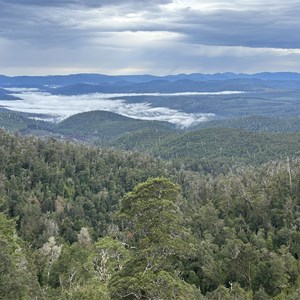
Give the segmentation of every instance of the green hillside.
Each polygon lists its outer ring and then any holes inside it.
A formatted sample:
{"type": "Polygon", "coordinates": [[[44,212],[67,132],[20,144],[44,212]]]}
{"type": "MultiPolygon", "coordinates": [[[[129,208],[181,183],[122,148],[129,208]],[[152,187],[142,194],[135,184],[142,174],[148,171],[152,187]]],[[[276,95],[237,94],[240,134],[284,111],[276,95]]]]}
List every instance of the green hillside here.
{"type": "Polygon", "coordinates": [[[190,128],[188,129],[192,131],[205,128],[229,128],[244,129],[249,131],[262,132],[300,132],[300,117],[291,117],[279,118],[264,116],[247,116],[249,117],[231,118],[233,119],[217,120],[204,122],[190,128]]]}
{"type": "MultiPolygon", "coordinates": [[[[205,95],[187,95],[173,96],[175,95],[163,96],[158,95],[156,96],[141,96],[121,97],[127,101],[125,102],[134,103],[142,103],[146,102],[155,107],[166,107],[186,112],[187,113],[213,113],[219,118],[236,118],[244,116],[251,116],[256,115],[274,117],[298,117],[300,111],[299,94],[298,90],[271,90],[263,92],[248,92],[235,94],[205,95]]],[[[232,90],[241,91],[237,88],[232,90]]]]}
{"type": "Polygon", "coordinates": [[[68,118],[60,123],[55,127],[54,131],[65,135],[75,137],[79,139],[81,138],[85,140],[96,141],[100,144],[107,144],[109,141],[114,140],[129,132],[137,132],[144,129],[170,131],[175,130],[174,126],[167,122],[151,121],[147,121],[130,118],[110,112],[104,111],[91,111],[89,112],[79,113],[68,118]]]}
{"type": "Polygon", "coordinates": [[[188,167],[197,170],[215,171],[237,166],[250,164],[257,165],[267,162],[271,160],[284,159],[288,157],[300,157],[299,147],[300,141],[300,133],[279,134],[271,133],[260,133],[228,128],[209,128],[190,132],[171,134],[159,133],[155,136],[146,131],[137,133],[129,134],[121,138],[114,143],[114,146],[129,150],[135,149],[148,152],[163,159],[173,160],[183,163],[188,167]]]}
{"type": "MultiPolygon", "coordinates": [[[[300,159],[286,159],[276,162],[269,162],[259,167],[240,167],[226,174],[214,175],[177,169],[173,162],[166,162],[138,153],[102,149],[48,139],[44,141],[31,137],[11,136],[0,129],[0,299],[31,299],[54,300],[77,299],[130,300],[139,299],[244,300],[271,299],[298,299],[300,292],[300,236],[299,231],[300,201],[300,159]]],[[[227,132],[234,136],[227,144],[241,138],[241,132],[224,129],[221,134],[228,138],[227,132]]],[[[195,142],[204,131],[208,141],[215,130],[196,131],[195,142]]],[[[244,146],[249,145],[243,139],[239,142],[244,146]]],[[[183,135],[193,141],[189,133],[183,135]]]]}
{"type": "Polygon", "coordinates": [[[136,120],[110,112],[100,111],[94,111],[78,114],[70,117],[56,125],[51,123],[32,120],[29,115],[3,110],[0,113],[0,126],[10,131],[36,135],[44,137],[55,137],[72,140],[83,141],[87,143],[113,147],[117,149],[133,150],[151,154],[162,159],[175,161],[180,166],[194,170],[203,170],[207,172],[227,172],[231,168],[249,164],[259,165],[272,160],[285,159],[289,157],[299,157],[300,127],[300,118],[283,119],[257,116],[206,122],[191,128],[187,131],[181,130],[166,122],[136,120]]]}
{"type": "Polygon", "coordinates": [[[49,131],[53,128],[53,124],[48,122],[41,121],[33,119],[34,115],[6,110],[7,109],[0,109],[0,128],[6,129],[7,130],[11,132],[30,133],[31,131],[40,130],[44,130],[49,131]]]}

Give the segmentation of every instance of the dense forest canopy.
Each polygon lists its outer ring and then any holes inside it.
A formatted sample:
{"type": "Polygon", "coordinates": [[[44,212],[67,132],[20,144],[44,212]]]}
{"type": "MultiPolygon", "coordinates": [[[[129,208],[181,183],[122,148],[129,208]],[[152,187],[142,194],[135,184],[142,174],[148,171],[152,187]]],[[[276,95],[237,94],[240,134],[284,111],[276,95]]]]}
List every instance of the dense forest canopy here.
{"type": "Polygon", "coordinates": [[[49,139],[44,140],[17,135],[10,135],[0,130],[0,245],[1,249],[0,272],[0,298],[7,299],[220,299],[298,299],[300,294],[299,277],[300,237],[300,163],[299,159],[286,157],[274,162],[267,162],[259,166],[241,166],[223,173],[205,173],[191,170],[188,165],[168,162],[143,154],[81,145],[49,139]]]}

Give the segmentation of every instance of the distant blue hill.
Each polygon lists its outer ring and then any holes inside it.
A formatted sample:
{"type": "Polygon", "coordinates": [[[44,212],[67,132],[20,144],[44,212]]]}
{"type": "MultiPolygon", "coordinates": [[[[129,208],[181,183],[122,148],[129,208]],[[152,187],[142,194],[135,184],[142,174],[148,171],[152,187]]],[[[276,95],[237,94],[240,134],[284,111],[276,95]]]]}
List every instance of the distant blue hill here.
{"type": "MultiPolygon", "coordinates": [[[[9,92],[4,89],[1,89],[0,87],[0,101],[3,100],[17,100],[21,99],[12,95],[10,95],[10,92],[9,92]]],[[[1,101],[0,104],[1,106],[1,101]]]]}
{"type": "Polygon", "coordinates": [[[300,73],[286,72],[278,72],[272,73],[266,72],[253,74],[235,73],[225,72],[227,73],[205,74],[198,73],[188,74],[183,74],[162,76],[146,75],[118,75],[118,76],[99,74],[79,74],[61,75],[39,76],[17,76],[11,77],[3,75],[0,75],[0,87],[7,87],[11,86],[32,87],[57,86],[63,86],[81,83],[90,84],[104,84],[102,83],[117,85],[126,85],[132,83],[145,83],[157,80],[160,81],[176,82],[180,80],[205,81],[214,81],[240,79],[257,79],[267,81],[300,81],[300,73]]]}
{"type": "Polygon", "coordinates": [[[64,86],[53,89],[49,88],[48,91],[53,94],[70,95],[74,95],[96,93],[167,93],[190,92],[211,92],[232,91],[263,92],[275,89],[300,89],[299,81],[266,81],[254,78],[242,79],[236,79],[220,80],[198,81],[187,79],[181,79],[177,81],[157,80],[136,83],[130,82],[102,83],[98,84],[78,83],[64,86]]]}
{"type": "Polygon", "coordinates": [[[250,79],[273,80],[278,80],[283,81],[290,80],[300,80],[300,73],[290,72],[277,72],[273,73],[269,72],[257,73],[253,74],[237,73],[226,72],[226,73],[205,74],[195,73],[191,74],[187,74],[169,75],[164,78],[172,81],[176,81],[180,79],[187,79],[199,81],[216,80],[242,79],[250,79]]]}

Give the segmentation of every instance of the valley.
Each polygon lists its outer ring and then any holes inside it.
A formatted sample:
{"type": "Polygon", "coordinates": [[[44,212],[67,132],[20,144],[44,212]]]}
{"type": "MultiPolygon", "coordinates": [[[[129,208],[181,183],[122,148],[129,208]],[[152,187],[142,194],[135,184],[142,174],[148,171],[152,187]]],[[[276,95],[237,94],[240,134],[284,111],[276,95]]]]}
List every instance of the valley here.
{"type": "Polygon", "coordinates": [[[299,223],[300,159],[300,120],[299,115],[300,75],[293,73],[262,73],[254,75],[226,73],[211,75],[197,74],[170,76],[159,78],[152,76],[108,76],[95,74],[41,77],[0,77],[0,238],[1,256],[0,299],[100,299],[107,300],[132,299],[251,300],[256,299],[293,300],[299,297],[300,251],[299,223]]]}

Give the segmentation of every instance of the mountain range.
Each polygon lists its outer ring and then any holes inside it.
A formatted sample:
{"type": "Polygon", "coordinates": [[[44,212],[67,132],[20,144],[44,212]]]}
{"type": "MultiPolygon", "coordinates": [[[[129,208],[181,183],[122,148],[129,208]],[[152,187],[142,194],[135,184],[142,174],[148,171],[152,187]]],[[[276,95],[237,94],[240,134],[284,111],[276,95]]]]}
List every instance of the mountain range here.
{"type": "Polygon", "coordinates": [[[300,81],[300,73],[288,72],[275,72],[273,73],[267,72],[251,74],[238,73],[225,72],[227,73],[205,74],[198,73],[188,74],[183,74],[162,76],[146,75],[117,75],[91,74],[52,75],[46,76],[10,76],[0,75],[0,86],[19,86],[23,87],[28,86],[55,85],[69,85],[79,83],[97,84],[104,83],[117,83],[119,84],[127,82],[138,83],[148,82],[157,80],[162,81],[175,82],[179,80],[205,81],[218,80],[243,79],[256,79],[268,81],[300,81]]]}

